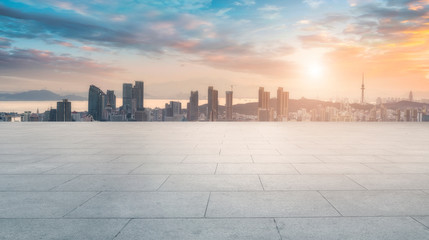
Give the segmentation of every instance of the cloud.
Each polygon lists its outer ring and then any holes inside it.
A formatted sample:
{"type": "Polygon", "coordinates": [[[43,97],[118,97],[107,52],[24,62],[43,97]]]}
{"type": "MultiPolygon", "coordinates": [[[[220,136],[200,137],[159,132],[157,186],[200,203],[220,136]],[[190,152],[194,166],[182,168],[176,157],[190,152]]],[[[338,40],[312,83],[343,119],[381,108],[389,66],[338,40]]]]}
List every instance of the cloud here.
{"type": "Polygon", "coordinates": [[[270,19],[270,20],[279,18],[280,16],[280,12],[282,8],[274,5],[266,5],[258,9],[261,13],[262,11],[262,17],[266,19],[270,19]]]}
{"type": "Polygon", "coordinates": [[[296,65],[292,62],[285,61],[276,59],[271,59],[263,57],[245,56],[239,56],[217,55],[208,55],[197,61],[198,62],[217,68],[247,73],[250,73],[280,78],[293,75],[296,68],[296,65]]]}
{"type": "Polygon", "coordinates": [[[76,57],[67,54],[57,55],[52,52],[34,49],[23,49],[15,48],[7,51],[0,50],[0,67],[3,71],[10,70],[17,70],[30,71],[34,70],[38,71],[43,70],[52,72],[71,73],[77,72],[89,74],[97,74],[104,75],[115,72],[121,71],[121,69],[97,62],[88,58],[76,57]]]}
{"type": "Polygon", "coordinates": [[[102,49],[90,46],[81,46],[80,49],[88,52],[101,52],[102,50],[102,49]]]}
{"type": "MultiPolygon", "coordinates": [[[[264,56],[267,63],[263,64],[268,69],[274,69],[268,65],[282,65],[281,61],[276,60],[274,55],[257,51],[254,45],[247,42],[240,41],[235,37],[238,33],[235,27],[229,32],[224,29],[220,31],[208,18],[204,19],[188,13],[166,12],[161,12],[150,9],[143,10],[137,15],[128,15],[126,21],[120,22],[106,22],[98,19],[84,16],[49,14],[41,14],[33,12],[25,12],[0,5],[0,28],[6,36],[20,36],[32,39],[39,39],[65,46],[78,48],[85,51],[100,51],[104,48],[133,49],[142,54],[151,56],[178,55],[206,65],[218,68],[222,67],[227,70],[241,72],[246,68],[246,72],[254,70],[257,74],[264,72],[271,75],[273,71],[263,71],[254,67],[244,68],[244,62],[254,66],[253,62],[261,64],[264,56]],[[227,60],[233,59],[230,66],[217,61],[209,61],[215,56],[225,56],[227,60]],[[57,39],[66,39],[77,43],[72,44],[68,41],[62,41],[57,39]]],[[[271,14],[276,14],[282,8],[270,5],[266,5],[259,10],[271,14]]],[[[228,8],[219,10],[218,15],[223,15],[232,9],[228,8]]],[[[106,16],[109,20],[111,15],[106,16]]],[[[182,2],[177,4],[186,4],[182,2]]]]}
{"type": "Polygon", "coordinates": [[[233,4],[237,6],[251,6],[256,4],[257,3],[253,0],[243,0],[239,1],[235,1],[233,4]]]}
{"type": "Polygon", "coordinates": [[[303,2],[308,5],[312,8],[317,8],[322,4],[325,2],[322,0],[304,0],[303,2]]]}
{"type": "Polygon", "coordinates": [[[0,49],[9,48],[11,47],[12,40],[7,38],[0,37],[0,49]]]}
{"type": "Polygon", "coordinates": [[[299,40],[301,41],[303,47],[306,48],[322,47],[326,48],[330,48],[337,47],[343,43],[341,40],[335,37],[331,36],[327,34],[315,34],[311,35],[307,35],[299,36],[299,40]]]}
{"type": "Polygon", "coordinates": [[[276,12],[281,10],[283,8],[273,5],[266,5],[260,8],[258,8],[259,11],[272,12],[276,12]]]}
{"type": "Polygon", "coordinates": [[[231,8],[226,8],[224,9],[220,9],[216,14],[216,16],[225,16],[227,12],[231,11],[233,9],[231,8]]]}
{"type": "Polygon", "coordinates": [[[302,19],[304,20],[300,20],[296,23],[298,24],[305,25],[310,24],[311,21],[306,19],[302,19]]]}
{"type": "Polygon", "coordinates": [[[47,43],[51,44],[55,44],[60,45],[66,47],[74,48],[77,46],[73,46],[75,45],[69,42],[57,40],[47,40],[47,43]]]}

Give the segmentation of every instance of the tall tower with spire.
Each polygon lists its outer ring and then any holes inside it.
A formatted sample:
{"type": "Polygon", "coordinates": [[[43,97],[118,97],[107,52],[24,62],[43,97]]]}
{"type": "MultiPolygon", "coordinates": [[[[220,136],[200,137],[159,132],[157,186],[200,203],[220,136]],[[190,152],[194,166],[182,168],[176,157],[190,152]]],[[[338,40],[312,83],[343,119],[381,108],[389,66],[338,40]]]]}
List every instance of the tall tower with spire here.
{"type": "Polygon", "coordinates": [[[361,93],[361,104],[364,104],[364,93],[365,89],[364,82],[364,73],[362,74],[362,78],[361,93]]]}

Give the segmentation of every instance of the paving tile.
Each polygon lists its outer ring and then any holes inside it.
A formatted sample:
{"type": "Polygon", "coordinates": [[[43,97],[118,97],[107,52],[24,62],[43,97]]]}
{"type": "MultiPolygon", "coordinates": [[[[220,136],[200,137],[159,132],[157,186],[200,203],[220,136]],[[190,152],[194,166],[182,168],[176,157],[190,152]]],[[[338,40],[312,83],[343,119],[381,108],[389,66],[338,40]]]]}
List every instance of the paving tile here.
{"type": "Polygon", "coordinates": [[[71,163],[60,167],[47,172],[44,174],[127,174],[136,168],[141,164],[139,163],[71,163]]]}
{"type": "Polygon", "coordinates": [[[50,162],[57,162],[72,163],[76,162],[85,163],[109,162],[119,157],[121,155],[117,155],[111,154],[112,155],[96,154],[82,154],[78,155],[57,155],[49,157],[42,161],[40,161],[45,163],[50,162]]]}
{"type": "Polygon", "coordinates": [[[383,173],[392,174],[399,174],[403,173],[403,174],[407,173],[412,174],[425,173],[429,173],[429,163],[368,163],[364,165],[366,165],[371,168],[375,169],[383,173]]]}
{"type": "Polygon", "coordinates": [[[378,157],[380,157],[389,161],[389,162],[400,163],[429,163],[429,155],[425,156],[407,155],[388,155],[386,156],[382,155],[378,157]]]}
{"type": "Polygon", "coordinates": [[[382,190],[386,189],[386,190],[390,189],[397,190],[404,189],[402,190],[425,189],[429,189],[429,175],[425,174],[389,174],[377,175],[371,174],[373,175],[350,175],[348,176],[361,185],[370,190],[382,190]]]}
{"type": "Polygon", "coordinates": [[[148,176],[140,175],[82,175],[72,180],[53,189],[53,191],[156,191],[167,178],[167,176],[163,175],[152,175],[148,176]]]}
{"type": "Polygon", "coordinates": [[[252,158],[250,154],[248,155],[197,155],[190,155],[185,158],[183,162],[184,163],[253,163],[252,158]]]}
{"type": "Polygon", "coordinates": [[[424,225],[429,229],[429,216],[415,216],[417,217],[412,217],[420,223],[424,225]]]}
{"type": "Polygon", "coordinates": [[[38,162],[48,158],[53,156],[51,155],[47,155],[27,154],[0,154],[0,162],[9,163],[31,163],[38,162]]]}
{"type": "Polygon", "coordinates": [[[60,218],[96,194],[93,192],[78,193],[64,192],[0,192],[0,218],[60,218]]]}
{"type": "Polygon", "coordinates": [[[183,161],[184,158],[185,160],[186,155],[130,155],[126,154],[128,155],[123,155],[116,159],[111,162],[118,162],[125,163],[130,162],[151,163],[179,163],[183,161]]]}
{"type": "Polygon", "coordinates": [[[145,218],[174,217],[203,217],[205,212],[209,193],[191,193],[169,192],[102,192],[66,216],[73,218],[145,218]]]}
{"type": "Polygon", "coordinates": [[[173,175],[168,178],[168,180],[161,186],[160,191],[217,191],[259,191],[263,190],[258,176],[256,175],[173,175]]]}
{"type": "Polygon", "coordinates": [[[315,156],[323,162],[330,163],[364,163],[385,162],[389,162],[389,161],[380,157],[373,155],[341,155],[331,156],[322,155],[318,156],[315,156]]]}
{"type": "Polygon", "coordinates": [[[313,191],[295,191],[291,192],[213,192],[211,195],[207,211],[207,216],[210,217],[292,217],[315,216],[339,216],[338,212],[317,192],[313,191]]]}
{"type": "Polygon", "coordinates": [[[321,161],[317,158],[313,156],[307,155],[309,156],[286,156],[280,155],[282,156],[274,155],[256,155],[252,156],[254,162],[257,163],[321,163],[321,161]]]}
{"type": "Polygon", "coordinates": [[[392,190],[388,191],[320,191],[332,205],[344,216],[402,216],[425,215],[429,215],[429,196],[421,191],[395,191],[392,190]]]}
{"type": "Polygon", "coordinates": [[[345,176],[337,175],[261,175],[260,178],[265,190],[269,191],[288,190],[364,190],[364,188],[354,182],[345,176]]]}
{"type": "Polygon", "coordinates": [[[251,163],[247,164],[235,163],[230,164],[226,163],[219,163],[215,174],[299,174],[291,164],[282,164],[278,163],[268,164],[251,163]]]}
{"type": "Polygon", "coordinates": [[[304,174],[378,174],[379,172],[359,163],[301,163],[296,163],[292,164],[296,168],[299,173],[304,174]]]}
{"type": "Polygon", "coordinates": [[[133,171],[132,174],[214,174],[216,168],[216,164],[212,163],[197,164],[185,163],[178,163],[180,164],[172,163],[161,163],[159,164],[145,163],[133,171]]]}
{"type": "Polygon", "coordinates": [[[47,240],[58,240],[56,239],[71,240],[77,239],[84,240],[96,240],[113,239],[114,237],[128,221],[127,219],[0,219],[0,239],[3,240],[15,239],[26,240],[42,239],[47,240]]]}
{"type": "Polygon", "coordinates": [[[56,168],[62,165],[64,165],[64,163],[15,163],[0,163],[0,174],[40,174],[56,168]]]}
{"type": "Polygon", "coordinates": [[[84,154],[96,154],[101,153],[101,150],[97,148],[79,148],[75,147],[77,148],[55,148],[45,149],[38,152],[38,154],[51,154],[53,153],[63,155],[72,155],[77,154],[75,155],[84,154]]]}
{"type": "Polygon", "coordinates": [[[0,175],[0,191],[11,191],[9,192],[18,191],[47,191],[77,176],[74,175],[0,175]]]}
{"type": "Polygon", "coordinates": [[[412,219],[408,217],[334,217],[330,218],[302,218],[276,219],[278,227],[283,239],[294,240],[343,240],[345,239],[352,240],[425,240],[429,239],[429,229],[425,228],[417,223],[412,219]]]}
{"type": "Polygon", "coordinates": [[[280,239],[273,219],[133,219],[121,232],[115,240],[135,239],[154,240],[162,239],[167,240],[179,239],[208,240],[235,239],[238,240],[263,240],[261,239],[271,240],[280,239]]]}

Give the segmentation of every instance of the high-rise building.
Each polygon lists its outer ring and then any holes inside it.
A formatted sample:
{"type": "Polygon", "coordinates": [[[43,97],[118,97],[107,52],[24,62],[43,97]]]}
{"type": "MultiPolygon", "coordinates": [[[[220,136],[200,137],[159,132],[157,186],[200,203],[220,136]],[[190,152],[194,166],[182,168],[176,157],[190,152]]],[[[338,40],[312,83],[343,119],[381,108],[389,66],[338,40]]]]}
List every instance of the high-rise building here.
{"type": "Polygon", "coordinates": [[[273,111],[270,106],[270,92],[265,92],[263,87],[260,87],[259,89],[258,100],[258,120],[261,121],[272,121],[273,119],[273,111]]]}
{"type": "Polygon", "coordinates": [[[277,121],[281,121],[286,120],[287,122],[288,114],[288,106],[289,96],[289,92],[285,92],[284,93],[283,88],[279,87],[277,91],[277,121]]]}
{"type": "Polygon", "coordinates": [[[51,108],[49,112],[49,121],[57,121],[57,111],[58,110],[54,109],[51,108]]]}
{"type": "Polygon", "coordinates": [[[263,108],[264,102],[263,104],[264,94],[264,87],[259,87],[258,98],[258,108],[263,108]]]}
{"type": "Polygon", "coordinates": [[[71,102],[68,101],[68,99],[64,99],[60,102],[57,102],[57,108],[56,117],[56,121],[62,121],[60,122],[68,121],[72,121],[71,114],[71,102]]]}
{"type": "Polygon", "coordinates": [[[270,109],[270,92],[264,92],[263,104],[263,108],[268,109],[270,109]]]}
{"type": "Polygon", "coordinates": [[[128,83],[124,83],[123,86],[123,106],[124,110],[128,113],[131,113],[132,101],[132,84],[128,83]]]}
{"type": "Polygon", "coordinates": [[[210,86],[208,90],[208,120],[211,121],[216,121],[218,118],[218,108],[219,104],[218,99],[218,91],[213,89],[214,88],[210,86]]]}
{"type": "Polygon", "coordinates": [[[188,112],[188,121],[197,121],[199,116],[198,103],[198,91],[191,91],[190,101],[189,102],[187,110],[188,112]]]}
{"type": "Polygon", "coordinates": [[[410,91],[409,96],[409,101],[412,102],[413,102],[414,98],[413,100],[413,93],[414,92],[410,91]]]}
{"type": "Polygon", "coordinates": [[[227,121],[231,121],[232,120],[233,104],[233,92],[231,91],[226,91],[226,119],[227,121]]]}
{"type": "Polygon", "coordinates": [[[113,90],[107,90],[107,101],[106,105],[110,105],[113,110],[116,110],[116,97],[113,90]]]}
{"type": "Polygon", "coordinates": [[[208,89],[208,94],[207,101],[208,99],[207,106],[207,120],[211,120],[212,109],[213,105],[212,100],[213,102],[213,90],[214,90],[213,86],[209,86],[208,89]]]}
{"type": "Polygon", "coordinates": [[[165,104],[165,108],[163,112],[162,120],[165,121],[179,121],[183,119],[182,113],[181,102],[172,101],[171,100],[169,104],[167,103],[165,104]]]}
{"type": "Polygon", "coordinates": [[[106,96],[103,91],[94,85],[91,85],[89,89],[88,106],[88,112],[93,118],[93,119],[98,121],[102,120],[102,115],[105,105],[105,100],[106,96]]]}
{"type": "Polygon", "coordinates": [[[136,99],[136,106],[137,110],[143,110],[144,108],[144,82],[140,81],[135,81],[135,86],[133,87],[132,94],[134,99],[136,99]]]}

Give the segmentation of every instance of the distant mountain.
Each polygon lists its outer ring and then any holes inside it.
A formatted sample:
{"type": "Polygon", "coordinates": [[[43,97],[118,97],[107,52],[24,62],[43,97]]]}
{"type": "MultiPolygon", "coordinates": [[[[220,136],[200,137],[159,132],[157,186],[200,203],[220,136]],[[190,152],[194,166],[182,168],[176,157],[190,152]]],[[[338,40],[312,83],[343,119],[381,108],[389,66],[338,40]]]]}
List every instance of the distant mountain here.
{"type": "Polygon", "coordinates": [[[75,101],[88,100],[85,98],[80,96],[72,95],[60,96],[62,95],[57,94],[47,90],[34,90],[30,91],[17,93],[0,93],[0,101],[59,101],[59,100],[67,98],[71,101],[75,101]]]}
{"type": "Polygon", "coordinates": [[[429,104],[416,102],[406,101],[399,101],[401,102],[389,103],[384,104],[387,108],[392,109],[399,109],[404,110],[410,108],[410,109],[415,108],[421,108],[425,107],[429,108],[429,104]]]}

